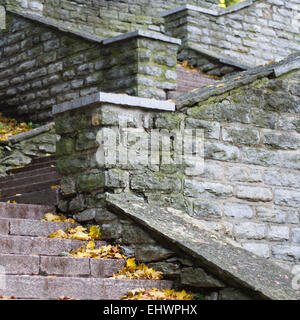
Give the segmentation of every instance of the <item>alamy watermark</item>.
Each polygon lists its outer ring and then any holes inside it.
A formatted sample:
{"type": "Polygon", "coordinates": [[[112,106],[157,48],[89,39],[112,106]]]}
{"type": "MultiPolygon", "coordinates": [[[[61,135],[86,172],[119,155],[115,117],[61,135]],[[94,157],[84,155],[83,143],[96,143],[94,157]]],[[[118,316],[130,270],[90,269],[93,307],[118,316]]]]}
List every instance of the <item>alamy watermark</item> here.
{"type": "Polygon", "coordinates": [[[102,128],[98,133],[96,138],[99,145],[96,155],[96,160],[99,165],[130,165],[134,166],[139,165],[149,166],[156,165],[184,165],[187,174],[202,174],[204,166],[204,131],[201,129],[188,129],[180,130],[152,129],[146,130],[143,128],[129,128],[126,123],[119,123],[119,127],[107,128],[102,128]]]}

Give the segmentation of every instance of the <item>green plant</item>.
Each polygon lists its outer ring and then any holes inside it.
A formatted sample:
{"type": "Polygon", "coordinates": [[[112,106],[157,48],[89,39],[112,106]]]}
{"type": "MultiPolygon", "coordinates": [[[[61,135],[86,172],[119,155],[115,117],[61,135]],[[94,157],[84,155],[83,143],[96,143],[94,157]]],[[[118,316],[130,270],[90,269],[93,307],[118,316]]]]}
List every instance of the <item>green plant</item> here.
{"type": "Polygon", "coordinates": [[[230,6],[236,3],[243,1],[244,0],[220,0],[219,5],[220,7],[225,8],[230,6]]]}

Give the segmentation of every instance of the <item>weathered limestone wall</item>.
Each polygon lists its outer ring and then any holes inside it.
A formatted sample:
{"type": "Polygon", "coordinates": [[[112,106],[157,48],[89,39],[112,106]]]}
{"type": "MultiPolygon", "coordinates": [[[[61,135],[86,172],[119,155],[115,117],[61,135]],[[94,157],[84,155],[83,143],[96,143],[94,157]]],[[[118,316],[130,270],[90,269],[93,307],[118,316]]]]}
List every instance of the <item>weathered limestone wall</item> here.
{"type": "MultiPolygon", "coordinates": [[[[300,124],[299,111],[299,72],[294,72],[276,79],[262,78],[245,85],[247,74],[241,75],[218,86],[223,89],[238,81],[242,81],[235,88],[223,94],[204,99],[200,102],[192,102],[176,112],[156,112],[144,110],[130,110],[127,106],[102,105],[93,116],[89,108],[79,113],[63,113],[56,118],[56,129],[58,134],[63,135],[57,147],[59,157],[57,166],[59,173],[65,176],[62,183],[62,191],[66,200],[60,204],[65,211],[79,213],[78,218],[83,220],[97,217],[95,221],[105,223],[104,230],[111,239],[121,238],[124,231],[109,223],[115,219],[103,210],[90,211],[98,201],[104,206],[103,192],[129,192],[144,197],[150,204],[175,207],[202,221],[210,228],[225,234],[238,241],[245,248],[263,257],[275,259],[288,267],[300,261],[299,224],[300,175],[299,170],[300,124]],[[119,119],[126,120],[130,128],[141,128],[141,134],[153,129],[171,130],[176,129],[203,129],[205,138],[204,151],[205,166],[203,174],[199,174],[189,167],[189,158],[184,158],[183,164],[102,164],[97,164],[96,155],[97,146],[96,135],[100,127],[117,129],[119,119]],[[94,128],[90,122],[98,125],[94,128]]],[[[147,146],[142,144],[139,148],[138,155],[148,152],[147,146]]],[[[188,102],[190,96],[198,94],[194,92],[186,97],[188,102]]]]}
{"type": "MultiPolygon", "coordinates": [[[[190,215],[206,220],[209,227],[222,231],[242,243],[243,247],[263,257],[276,259],[292,263],[300,263],[299,223],[300,175],[299,169],[300,157],[299,72],[295,72],[276,79],[259,79],[251,84],[234,89],[227,93],[206,99],[199,103],[193,103],[184,109],[181,120],[177,115],[158,118],[158,123],[172,128],[183,124],[189,128],[205,128],[205,169],[203,174],[197,177],[184,177],[182,187],[184,200],[190,204],[190,215]]],[[[181,204],[176,200],[176,206],[181,204]]]]}
{"type": "MultiPolygon", "coordinates": [[[[70,16],[74,15],[75,7],[94,9],[106,10],[122,12],[125,15],[122,17],[126,17],[126,14],[132,14],[143,16],[159,16],[159,14],[167,10],[172,9],[187,4],[196,5],[203,4],[203,1],[199,0],[173,0],[165,1],[159,0],[155,1],[149,0],[142,1],[128,0],[124,1],[116,0],[76,0],[72,1],[64,0],[18,0],[12,1],[8,0],[9,3],[20,6],[24,10],[28,10],[42,13],[44,9],[44,14],[51,13],[47,10],[52,10],[52,14],[55,6],[68,17],[68,11],[71,11],[70,16]]],[[[206,0],[209,4],[214,3],[218,3],[218,0],[206,0]]]]}
{"type": "MultiPolygon", "coordinates": [[[[300,28],[299,14],[300,10],[300,6],[297,0],[286,0],[278,1],[268,0],[266,1],[245,1],[226,9],[211,6],[209,10],[204,6],[194,7],[188,7],[172,11],[165,15],[166,23],[165,28],[167,33],[175,37],[182,39],[184,47],[188,47],[206,53],[210,56],[223,57],[247,66],[256,66],[268,63],[274,60],[279,60],[300,49],[300,40],[299,36],[300,28]],[[239,11],[234,9],[239,7],[239,11]]],[[[197,63],[201,66],[201,60],[197,63]]]]}
{"type": "MultiPolygon", "coordinates": [[[[131,97],[122,97],[110,94],[108,96],[101,93],[75,102],[71,105],[67,103],[54,108],[56,131],[61,137],[57,144],[57,170],[62,177],[61,186],[62,200],[59,205],[59,209],[70,214],[78,221],[85,223],[95,222],[101,226],[101,232],[104,239],[121,244],[122,251],[128,257],[136,257],[138,261],[143,262],[157,270],[163,271],[166,277],[174,280],[177,286],[191,287],[194,292],[200,293],[207,299],[249,299],[248,293],[243,292],[239,286],[225,283],[209,272],[183,252],[178,253],[175,249],[166,247],[161,239],[157,239],[140,227],[133,221],[115,213],[107,207],[105,191],[113,193],[126,193],[137,201],[142,201],[143,197],[135,195],[135,189],[132,185],[134,179],[144,178],[143,172],[148,168],[143,165],[138,166],[128,163],[120,166],[105,164],[97,160],[97,153],[103,151],[96,140],[101,129],[118,129],[119,120],[128,122],[128,128],[146,131],[153,127],[154,115],[160,113],[159,109],[172,110],[172,103],[145,99],[132,100],[131,97]]],[[[172,190],[174,186],[171,179],[165,180],[163,174],[161,182],[157,172],[157,176],[152,176],[155,181],[152,187],[172,190]]],[[[158,168],[152,167],[152,169],[158,171],[158,168]]]]}
{"type": "MultiPolygon", "coordinates": [[[[78,0],[74,1],[64,0],[16,0],[14,1],[8,0],[8,6],[23,12],[23,11],[30,12],[48,17],[70,25],[74,27],[100,36],[106,38],[140,29],[148,29],[162,32],[164,21],[159,15],[164,11],[186,4],[187,0],[157,1],[105,1],[84,1],[78,0]]],[[[188,3],[196,5],[200,2],[197,0],[189,0],[188,3]]],[[[218,0],[212,0],[209,2],[215,2],[218,0]]]]}
{"type": "Polygon", "coordinates": [[[51,108],[55,104],[75,99],[101,90],[162,99],[166,99],[168,90],[176,90],[176,66],[178,42],[158,33],[145,33],[138,32],[128,35],[123,38],[100,40],[96,37],[77,36],[70,30],[65,32],[57,30],[60,25],[54,28],[33,19],[27,19],[15,14],[10,13],[7,18],[8,22],[7,30],[0,35],[0,110],[6,113],[17,113],[19,118],[41,123],[51,120],[52,116],[51,108]]]}

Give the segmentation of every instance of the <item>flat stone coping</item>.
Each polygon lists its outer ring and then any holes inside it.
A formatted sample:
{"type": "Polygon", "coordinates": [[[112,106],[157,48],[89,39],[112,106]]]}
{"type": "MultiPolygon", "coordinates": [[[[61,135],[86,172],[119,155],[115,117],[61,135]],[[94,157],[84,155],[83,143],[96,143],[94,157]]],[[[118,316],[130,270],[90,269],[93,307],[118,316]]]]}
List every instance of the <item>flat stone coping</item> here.
{"type": "Polygon", "coordinates": [[[249,69],[246,71],[240,72],[226,78],[212,85],[200,88],[191,92],[185,93],[181,95],[176,98],[176,109],[181,109],[185,107],[190,107],[197,103],[207,100],[209,97],[222,94],[240,86],[249,84],[258,79],[265,77],[278,77],[291,71],[295,70],[300,69],[300,52],[297,52],[290,55],[282,61],[272,64],[268,64],[264,66],[257,67],[249,69]]]}
{"type": "Polygon", "coordinates": [[[201,47],[202,46],[189,41],[186,42],[186,47],[189,49],[196,51],[202,55],[204,55],[214,59],[224,64],[230,65],[238,68],[243,70],[247,70],[251,68],[256,67],[254,66],[248,65],[237,62],[239,61],[234,61],[228,56],[221,56],[210,50],[205,49],[201,47]]]}
{"type": "Polygon", "coordinates": [[[128,107],[137,108],[153,109],[165,111],[175,111],[175,104],[174,102],[151,99],[131,96],[124,94],[109,93],[101,92],[100,92],[68,102],[53,106],[52,113],[54,115],[77,109],[94,105],[100,105],[103,103],[107,103],[114,104],[120,106],[124,106],[128,107]]]}
{"type": "Polygon", "coordinates": [[[158,32],[143,30],[138,30],[113,37],[104,39],[96,35],[86,32],[81,31],[65,24],[59,22],[54,19],[45,17],[40,15],[25,12],[21,12],[11,9],[7,9],[7,11],[13,14],[18,15],[24,18],[31,20],[36,21],[44,25],[58,30],[62,32],[71,34],[85,39],[91,41],[96,42],[103,45],[108,45],[108,44],[136,37],[144,37],[165,42],[174,44],[181,45],[181,40],[176,38],[170,37],[158,32]]]}
{"type": "Polygon", "coordinates": [[[227,14],[238,11],[253,4],[255,0],[244,0],[243,2],[237,3],[226,8],[222,8],[217,5],[212,4],[208,4],[204,2],[203,1],[203,6],[199,6],[189,5],[189,4],[178,7],[163,13],[160,16],[164,18],[182,11],[189,10],[204,13],[209,15],[218,16],[226,15],[227,14]]]}
{"type": "Polygon", "coordinates": [[[25,12],[20,12],[15,10],[9,9],[7,9],[7,12],[23,17],[23,18],[38,22],[48,27],[56,29],[62,32],[71,34],[85,39],[91,41],[101,44],[103,40],[103,38],[92,34],[75,29],[67,24],[64,24],[59,22],[54,19],[46,17],[36,14],[25,12]]]}
{"type": "Polygon", "coordinates": [[[258,299],[285,300],[300,300],[300,292],[292,289],[291,284],[294,275],[285,270],[268,260],[258,256],[242,248],[239,244],[217,232],[211,231],[199,220],[191,217],[183,212],[172,208],[164,208],[147,204],[143,200],[139,200],[132,195],[126,193],[115,195],[106,193],[106,199],[108,206],[112,211],[126,216],[151,233],[160,237],[166,246],[168,244],[176,247],[193,258],[193,260],[199,263],[206,271],[210,272],[229,285],[233,284],[245,290],[258,299]]]}
{"type": "Polygon", "coordinates": [[[103,41],[103,45],[105,45],[119,41],[121,41],[136,37],[144,37],[156,40],[162,41],[179,45],[181,45],[181,40],[176,38],[170,37],[158,32],[143,30],[138,30],[131,32],[110,38],[104,39],[103,41]]]}
{"type": "Polygon", "coordinates": [[[45,132],[47,132],[51,130],[55,127],[55,123],[53,122],[46,124],[26,132],[15,135],[5,140],[0,140],[0,145],[7,145],[11,143],[16,143],[33,137],[45,132]]]}

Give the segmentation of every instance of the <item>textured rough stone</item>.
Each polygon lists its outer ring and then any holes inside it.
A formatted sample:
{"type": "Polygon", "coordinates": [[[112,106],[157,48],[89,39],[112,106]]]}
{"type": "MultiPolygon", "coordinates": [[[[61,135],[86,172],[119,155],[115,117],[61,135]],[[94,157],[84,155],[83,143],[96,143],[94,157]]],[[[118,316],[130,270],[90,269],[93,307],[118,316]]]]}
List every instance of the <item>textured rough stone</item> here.
{"type": "Polygon", "coordinates": [[[261,239],[265,237],[266,231],[266,226],[263,224],[254,223],[250,222],[243,222],[235,224],[234,229],[234,233],[236,237],[250,239],[261,239]]]}
{"type": "Polygon", "coordinates": [[[205,182],[194,180],[185,179],[184,186],[184,194],[187,196],[192,197],[223,198],[230,197],[233,193],[233,188],[232,186],[219,183],[207,182],[205,182]]]}
{"type": "Polygon", "coordinates": [[[239,290],[235,288],[226,288],[219,291],[219,299],[222,300],[251,300],[251,298],[239,290]]]}
{"type": "Polygon", "coordinates": [[[267,202],[272,200],[273,199],[273,195],[272,194],[271,189],[259,187],[245,186],[237,186],[237,197],[241,199],[247,199],[251,201],[260,201],[267,202]]]}
{"type": "Polygon", "coordinates": [[[275,189],[274,196],[274,200],[275,204],[280,205],[286,205],[294,207],[299,207],[300,205],[300,191],[296,190],[282,189],[275,189]]]}
{"type": "Polygon", "coordinates": [[[135,250],[136,258],[138,261],[147,262],[158,261],[166,259],[170,257],[175,254],[172,251],[165,248],[158,246],[144,245],[142,246],[137,246],[135,250]]]}
{"type": "Polygon", "coordinates": [[[199,268],[184,268],[181,273],[181,283],[185,285],[196,287],[209,288],[220,288],[224,287],[224,283],[223,283],[217,279],[207,274],[203,269],[199,268]]]}
{"type": "Polygon", "coordinates": [[[265,258],[269,258],[270,256],[270,250],[268,245],[263,243],[260,243],[251,242],[247,243],[243,243],[243,247],[247,250],[257,255],[265,258]]]}
{"type": "Polygon", "coordinates": [[[251,206],[244,204],[238,203],[234,203],[226,202],[224,206],[224,215],[229,217],[238,218],[252,218],[254,214],[252,209],[251,206]]]}
{"type": "Polygon", "coordinates": [[[219,204],[215,202],[203,201],[199,200],[201,201],[194,201],[193,206],[194,207],[193,216],[196,217],[202,218],[206,217],[217,218],[222,216],[222,206],[219,204]]]}
{"type": "Polygon", "coordinates": [[[297,294],[290,287],[290,274],[264,258],[260,258],[239,247],[235,242],[233,250],[233,244],[229,239],[217,234],[210,232],[197,220],[190,217],[175,209],[150,206],[146,203],[130,201],[125,194],[122,195],[108,195],[108,204],[115,212],[129,217],[150,231],[166,239],[166,245],[169,240],[175,245],[186,253],[193,255],[193,259],[203,263],[210,271],[216,270],[221,282],[224,278],[224,272],[226,268],[226,274],[235,282],[241,284],[241,279],[247,282],[247,288],[256,292],[260,291],[264,297],[283,299],[288,296],[297,299],[297,294]],[[277,277],[279,273],[288,277],[277,277]],[[278,281],[283,283],[278,287],[278,281]],[[258,273],[262,277],[257,277],[258,273]],[[275,290],[271,289],[272,286],[275,290]]]}
{"type": "Polygon", "coordinates": [[[282,226],[270,226],[268,230],[267,237],[270,240],[282,240],[280,241],[288,240],[289,238],[289,232],[290,232],[288,227],[282,226]]]}

